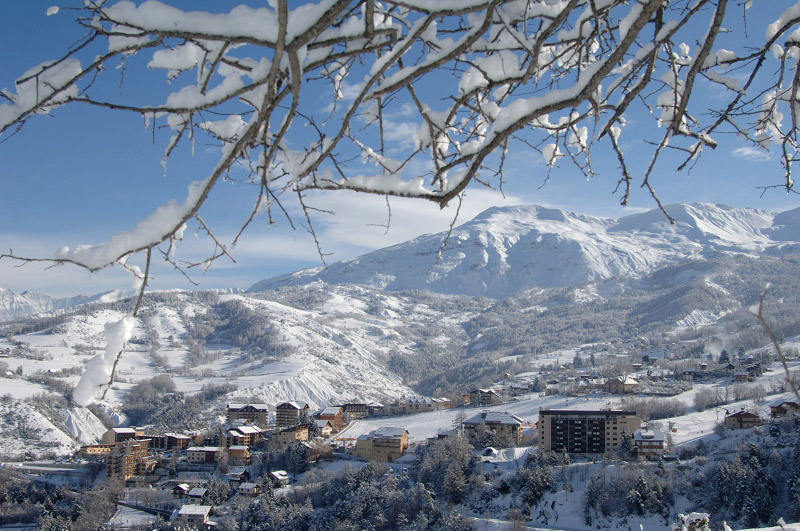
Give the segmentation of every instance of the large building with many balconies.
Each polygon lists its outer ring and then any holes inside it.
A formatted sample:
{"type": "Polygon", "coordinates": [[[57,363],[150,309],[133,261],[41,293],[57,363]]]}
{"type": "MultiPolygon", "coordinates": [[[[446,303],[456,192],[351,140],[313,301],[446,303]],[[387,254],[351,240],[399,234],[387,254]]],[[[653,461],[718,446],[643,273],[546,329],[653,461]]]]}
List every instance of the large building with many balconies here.
{"type": "Polygon", "coordinates": [[[635,431],[641,428],[642,422],[633,411],[613,410],[562,410],[540,409],[538,425],[539,438],[538,443],[539,452],[566,452],[570,454],[603,454],[617,449],[623,440],[623,432],[632,438],[635,431]]]}

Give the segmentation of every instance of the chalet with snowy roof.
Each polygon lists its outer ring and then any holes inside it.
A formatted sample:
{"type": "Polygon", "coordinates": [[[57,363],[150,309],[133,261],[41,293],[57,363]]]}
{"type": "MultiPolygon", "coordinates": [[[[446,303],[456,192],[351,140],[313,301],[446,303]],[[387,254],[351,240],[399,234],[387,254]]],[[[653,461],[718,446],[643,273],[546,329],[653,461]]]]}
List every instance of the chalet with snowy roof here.
{"type": "Polygon", "coordinates": [[[316,425],[318,431],[321,436],[326,438],[331,436],[333,432],[334,428],[330,420],[320,420],[318,419],[314,421],[316,425]]]}
{"type": "Polygon", "coordinates": [[[434,410],[434,403],[430,397],[419,396],[405,397],[400,403],[403,408],[403,412],[406,414],[426,412],[434,410]]]}
{"type": "Polygon", "coordinates": [[[207,500],[208,496],[208,489],[204,487],[194,487],[189,490],[186,497],[188,504],[201,504],[207,500]]]}
{"type": "Polygon", "coordinates": [[[279,427],[292,426],[301,422],[301,416],[304,412],[307,413],[309,408],[308,404],[302,404],[295,402],[282,402],[276,406],[276,425],[279,427]]]}
{"type": "Polygon", "coordinates": [[[232,487],[236,488],[242,483],[250,481],[252,477],[246,466],[231,466],[227,475],[226,476],[229,483],[232,487]]]}
{"type": "Polygon", "coordinates": [[[297,424],[281,429],[274,434],[274,439],[277,445],[282,448],[285,448],[294,443],[308,441],[308,425],[304,424],[297,424]]]}
{"type": "Polygon", "coordinates": [[[186,497],[191,489],[190,485],[186,483],[180,483],[182,484],[175,485],[172,489],[172,497],[178,499],[182,499],[186,497]]]}
{"type": "Polygon", "coordinates": [[[237,420],[243,420],[265,428],[268,424],[268,404],[255,404],[229,403],[227,407],[226,419],[229,424],[237,420]]]}
{"type": "Polygon", "coordinates": [[[319,411],[315,416],[316,419],[322,421],[330,421],[331,425],[334,430],[339,430],[343,426],[344,412],[343,408],[340,406],[329,406],[319,411]]]}
{"type": "Polygon", "coordinates": [[[634,450],[637,456],[647,459],[658,459],[663,455],[666,441],[666,437],[665,433],[659,430],[646,430],[640,429],[635,431],[633,438],[634,446],[634,450]]]}
{"type": "Polygon", "coordinates": [[[380,427],[367,434],[360,435],[357,439],[354,454],[361,458],[372,461],[391,462],[402,456],[405,451],[408,447],[408,431],[403,428],[393,427],[380,427]]]}
{"type": "Polygon", "coordinates": [[[749,382],[751,377],[749,372],[745,371],[738,371],[734,373],[734,378],[736,382],[749,382]]]}
{"type": "Polygon", "coordinates": [[[209,524],[209,517],[212,507],[209,505],[194,505],[188,504],[183,506],[178,510],[177,517],[178,521],[194,527],[205,526],[209,524]]]}
{"type": "Polygon", "coordinates": [[[484,406],[502,403],[502,397],[498,392],[493,389],[475,389],[464,397],[466,402],[474,406],[484,406]]]}
{"type": "Polygon", "coordinates": [[[276,471],[272,471],[268,473],[269,480],[271,481],[273,487],[278,488],[289,485],[290,479],[287,472],[283,470],[278,470],[276,471]]]}
{"type": "Polygon", "coordinates": [[[489,431],[493,431],[499,441],[510,446],[516,446],[520,445],[522,438],[522,431],[523,421],[518,417],[507,412],[484,411],[479,414],[465,420],[462,424],[463,430],[469,441],[474,443],[479,442],[485,432],[489,431]]]}
{"type": "Polygon", "coordinates": [[[797,415],[800,414],[800,403],[798,403],[797,399],[791,399],[779,398],[769,403],[770,411],[770,416],[774,418],[778,418],[793,414],[797,415]]]}
{"type": "Polygon", "coordinates": [[[624,378],[620,377],[609,378],[606,382],[605,386],[606,392],[613,394],[622,394],[635,392],[640,382],[629,376],[624,378]]]}
{"type": "Polygon", "coordinates": [[[249,482],[245,482],[238,485],[237,489],[238,493],[243,496],[249,496],[254,497],[259,495],[261,491],[260,487],[257,483],[249,482]]]}
{"type": "Polygon", "coordinates": [[[744,410],[738,412],[726,415],[725,420],[725,426],[734,429],[745,429],[763,425],[763,423],[759,416],[756,414],[744,410]]]}

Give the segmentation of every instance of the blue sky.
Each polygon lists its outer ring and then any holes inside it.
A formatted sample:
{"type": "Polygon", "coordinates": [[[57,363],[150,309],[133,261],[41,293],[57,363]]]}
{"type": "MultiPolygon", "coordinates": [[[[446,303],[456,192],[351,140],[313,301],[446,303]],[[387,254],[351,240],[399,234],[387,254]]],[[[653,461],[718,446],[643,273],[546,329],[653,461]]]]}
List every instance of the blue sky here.
{"type": "MultiPolygon", "coordinates": [[[[22,255],[49,257],[62,245],[95,244],[131,227],[169,199],[183,200],[188,182],[201,178],[216,159],[212,149],[198,142],[193,152],[186,146],[164,171],[160,164],[166,137],[158,134],[155,142],[140,118],[72,105],[29,121],[21,132],[0,142],[0,248],[22,255]]],[[[616,217],[656,207],[651,198],[637,185],[629,207],[619,207],[619,196],[612,193],[619,175],[614,161],[599,156],[594,160],[600,174],[588,181],[567,163],[562,162],[542,188],[546,167],[537,153],[510,153],[504,189],[505,195],[477,186],[468,190],[460,220],[465,221],[490,206],[537,203],[594,215],[616,217]]],[[[798,197],[774,189],[761,196],[758,186],[780,182],[781,170],[774,153],[757,152],[732,137],[714,151],[707,150],[690,174],[674,172],[675,163],[661,163],[653,181],[663,203],[709,202],[779,211],[800,207],[798,197]]],[[[317,197],[317,205],[337,210],[335,216],[320,216],[315,223],[329,261],[349,258],[423,234],[445,231],[455,209],[441,210],[433,204],[392,199],[392,223],[388,232],[378,225],[386,223],[387,215],[384,198],[348,193],[317,197]]],[[[258,280],[322,263],[307,232],[300,227],[294,232],[284,220],[269,228],[262,217],[255,222],[233,254],[238,262],[220,261],[206,273],[191,272],[199,288],[247,287],[258,280]]],[[[7,3],[0,21],[0,88],[13,89],[14,80],[28,69],[48,59],[56,58],[84,33],[67,9],[47,18],[46,9],[56,2],[31,0],[7,3]]],[[[91,274],[73,267],[46,268],[30,264],[23,267],[3,259],[0,263],[0,286],[20,292],[28,289],[57,297],[129,288],[128,274],[114,270],[91,274]]],[[[250,190],[245,186],[224,183],[203,213],[222,237],[233,234],[242,212],[250,207],[250,190]]],[[[182,275],[162,263],[155,268],[154,288],[192,288],[182,275]]],[[[651,154],[633,134],[621,136],[635,171],[643,168],[651,154]]],[[[189,232],[179,251],[179,257],[193,259],[208,251],[208,241],[189,232]]],[[[125,79],[125,90],[147,90],[146,79],[125,79]]],[[[206,0],[190,3],[196,9],[233,4],[206,0]]],[[[714,94],[701,85],[695,95],[713,100],[714,94]]],[[[754,10],[753,17],[768,17],[772,14],[754,10]]]]}

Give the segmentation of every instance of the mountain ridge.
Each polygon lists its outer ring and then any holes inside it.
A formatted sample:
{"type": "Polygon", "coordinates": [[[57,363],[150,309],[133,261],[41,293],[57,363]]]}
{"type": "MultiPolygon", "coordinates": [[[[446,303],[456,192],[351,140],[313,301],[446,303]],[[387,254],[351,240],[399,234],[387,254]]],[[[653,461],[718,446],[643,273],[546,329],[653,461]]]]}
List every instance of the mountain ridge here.
{"type": "Polygon", "coordinates": [[[492,207],[454,229],[447,240],[447,232],[424,235],[406,242],[371,252],[356,258],[333,263],[326,268],[311,268],[255,282],[246,292],[252,293],[284,286],[304,284],[318,280],[332,284],[349,283],[390,290],[425,289],[438,293],[483,296],[500,299],[533,287],[556,288],[615,278],[638,278],[666,265],[712,256],[723,251],[748,254],[794,252],[800,248],[800,208],[780,213],[751,208],[740,208],[702,203],[666,205],[665,209],[676,222],[672,222],[658,209],[617,218],[603,218],[535,205],[492,207]]]}

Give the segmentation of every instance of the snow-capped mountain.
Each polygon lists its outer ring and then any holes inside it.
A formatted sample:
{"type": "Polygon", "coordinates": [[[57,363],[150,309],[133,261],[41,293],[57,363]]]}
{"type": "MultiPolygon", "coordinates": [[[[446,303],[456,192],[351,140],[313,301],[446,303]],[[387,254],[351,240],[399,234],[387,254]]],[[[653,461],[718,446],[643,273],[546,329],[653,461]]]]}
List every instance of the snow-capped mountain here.
{"type": "Polygon", "coordinates": [[[117,290],[111,291],[89,296],[77,296],[65,298],[52,298],[46,295],[28,291],[18,294],[11,290],[0,287],[0,322],[13,320],[39,314],[56,312],[74,307],[93,303],[112,302],[132,296],[135,293],[117,290]]]}
{"type": "Polygon", "coordinates": [[[350,260],[337,262],[326,268],[309,269],[261,281],[247,291],[255,292],[287,285],[297,285],[319,280],[332,284],[352,283],[390,290],[424,289],[440,293],[479,295],[500,299],[533,287],[551,288],[575,286],[586,282],[640,277],[667,265],[705,258],[726,252],[753,254],[797,251],[800,246],[800,209],[777,214],[761,210],[704,204],[666,206],[674,224],[660,211],[654,210],[617,219],[601,218],[537,206],[495,207],[453,230],[445,245],[446,233],[427,235],[350,260]]]}
{"type": "MultiPolygon", "coordinates": [[[[776,331],[787,337],[800,331],[800,209],[781,213],[707,205],[675,205],[667,208],[677,223],[671,225],[662,212],[653,211],[611,220],[539,207],[493,208],[453,231],[439,262],[437,257],[446,235],[429,235],[320,270],[308,270],[260,282],[249,293],[168,291],[148,293],[104,404],[115,423],[122,421],[194,429],[218,421],[226,402],[304,401],[315,407],[348,401],[388,401],[414,392],[428,396],[459,393],[471,386],[489,385],[505,373],[529,370],[543,359],[586,345],[606,345],[614,354],[646,337],[666,338],[676,333],[697,341],[691,348],[704,349],[704,334],[711,333],[720,347],[759,346],[758,325],[746,309],[759,301],[765,285],[771,284],[767,308],[776,318],[776,331]],[[137,383],[167,374],[179,392],[203,398],[190,413],[173,411],[174,402],[155,400],[132,408],[130,396],[137,383]]],[[[49,318],[0,323],[0,383],[13,399],[0,405],[0,453],[14,454],[49,433],[65,450],[96,439],[102,427],[96,411],[70,407],[67,399],[88,359],[104,349],[103,325],[121,318],[126,310],[115,302],[125,295],[117,292],[91,298],[56,299],[0,290],[0,308],[13,318],[48,311],[49,318]],[[28,441],[18,444],[20,429],[27,427],[28,441]]]]}

